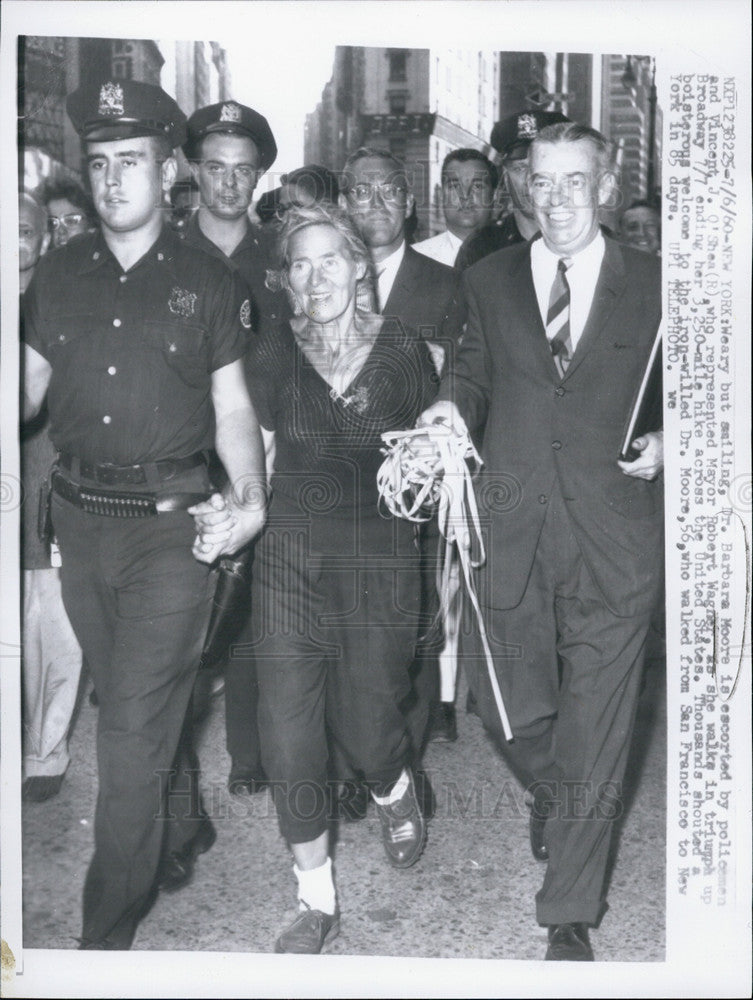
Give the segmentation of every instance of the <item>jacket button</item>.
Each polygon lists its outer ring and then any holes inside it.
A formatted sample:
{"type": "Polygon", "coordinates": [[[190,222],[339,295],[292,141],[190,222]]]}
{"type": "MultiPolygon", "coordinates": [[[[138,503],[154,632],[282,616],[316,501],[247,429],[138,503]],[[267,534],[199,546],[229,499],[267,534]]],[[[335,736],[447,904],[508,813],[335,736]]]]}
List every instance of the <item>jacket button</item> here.
{"type": "Polygon", "coordinates": [[[562,443],[558,440],[556,440],[552,442],[552,448],[555,450],[560,450],[562,446],[562,443]]]}
{"type": "Polygon", "coordinates": [[[559,397],[563,396],[564,395],[566,391],[562,386],[558,386],[555,390],[555,395],[559,397]]]}
{"type": "Polygon", "coordinates": [[[548,503],[548,496],[544,494],[540,494],[538,498],[539,503],[544,504],[548,503]]]}

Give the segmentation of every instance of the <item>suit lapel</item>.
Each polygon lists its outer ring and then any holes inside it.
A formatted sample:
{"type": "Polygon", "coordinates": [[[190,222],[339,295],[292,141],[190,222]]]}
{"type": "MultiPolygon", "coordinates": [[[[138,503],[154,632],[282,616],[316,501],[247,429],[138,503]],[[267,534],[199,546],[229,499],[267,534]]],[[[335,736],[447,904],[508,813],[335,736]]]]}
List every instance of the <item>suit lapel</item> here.
{"type": "Polygon", "coordinates": [[[527,252],[523,253],[515,266],[511,269],[511,273],[516,279],[516,293],[518,297],[519,317],[526,341],[530,344],[547,375],[559,381],[560,379],[547,338],[539,307],[532,276],[530,247],[530,243],[527,252]]]}
{"type": "Polygon", "coordinates": [[[387,300],[382,306],[381,313],[387,315],[400,315],[400,305],[410,294],[415,284],[415,270],[412,259],[413,252],[407,245],[404,255],[397,272],[387,300]]]}
{"type": "Polygon", "coordinates": [[[587,320],[569,366],[565,375],[565,379],[569,378],[578,367],[585,355],[601,335],[625,287],[625,272],[623,259],[618,245],[612,240],[605,237],[605,251],[591,306],[587,320]]]}

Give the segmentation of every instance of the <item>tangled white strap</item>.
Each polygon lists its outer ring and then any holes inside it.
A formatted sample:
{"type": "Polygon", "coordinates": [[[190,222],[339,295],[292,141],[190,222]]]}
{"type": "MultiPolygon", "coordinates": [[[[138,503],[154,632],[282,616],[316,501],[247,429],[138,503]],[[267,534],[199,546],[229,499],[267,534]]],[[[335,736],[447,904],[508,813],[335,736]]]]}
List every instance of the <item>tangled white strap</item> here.
{"type": "Polygon", "coordinates": [[[512,741],[512,733],[498,683],[482,614],[475,589],[473,574],[486,560],[472,477],[483,464],[467,433],[459,434],[442,423],[431,426],[383,434],[385,459],[376,476],[380,498],[391,514],[416,522],[428,521],[436,513],[439,529],[445,540],[438,567],[437,582],[443,615],[446,621],[452,610],[450,577],[456,553],[462,569],[466,589],[476,615],[492,690],[506,739],[512,741]]]}

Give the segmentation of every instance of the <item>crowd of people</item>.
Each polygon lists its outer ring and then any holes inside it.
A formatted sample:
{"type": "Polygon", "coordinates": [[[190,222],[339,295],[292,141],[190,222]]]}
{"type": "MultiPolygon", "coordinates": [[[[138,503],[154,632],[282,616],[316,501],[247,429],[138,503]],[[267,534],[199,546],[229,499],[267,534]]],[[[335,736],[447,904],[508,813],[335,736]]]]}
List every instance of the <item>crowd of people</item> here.
{"type": "Polygon", "coordinates": [[[84,885],[81,949],[127,949],[156,894],[183,889],[218,833],[200,798],[193,727],[211,693],[207,667],[223,677],[230,794],[271,793],[293,863],[299,912],[274,943],[275,951],[318,954],[339,930],[340,914],[330,845],[331,825],[377,809],[386,864],[407,869],[422,858],[435,797],[421,762],[427,740],[456,741],[456,666],[466,670],[471,703],[519,776],[529,802],[531,850],[547,866],[535,913],[549,934],[548,960],[593,960],[589,932],[603,913],[606,862],[635,713],[648,628],[661,589],[663,436],[659,427],[633,441],[636,459],[618,461],[624,423],[651,350],[661,311],[656,208],[638,203],[623,214],[622,245],[601,220],[620,196],[607,143],[597,131],[552,112],[522,112],[497,123],[491,137],[497,163],[476,149],[453,149],[441,168],[444,231],[415,243],[416,210],[410,171],[389,149],[354,149],[338,174],[313,164],[291,172],[252,206],[256,185],[278,156],[272,128],[260,112],[232,100],[197,109],[189,118],[159,86],[100,79],[68,95],[67,112],[83,143],[90,195],[71,180],[49,183],[40,199],[18,196],[24,364],[24,800],[41,803],[60,792],[68,762],[67,741],[84,661],[98,704],[95,848],[84,885]],[[383,432],[422,427],[429,449],[436,425],[476,441],[484,465],[475,487],[488,541],[476,584],[491,649],[487,657],[478,630],[441,611],[437,587],[438,525],[385,517],[376,491],[383,432]],[[502,691],[513,735],[504,732],[493,688],[502,691]],[[177,147],[183,150],[190,175],[178,180],[177,147]],[[233,573],[242,583],[217,599],[233,573]]]}

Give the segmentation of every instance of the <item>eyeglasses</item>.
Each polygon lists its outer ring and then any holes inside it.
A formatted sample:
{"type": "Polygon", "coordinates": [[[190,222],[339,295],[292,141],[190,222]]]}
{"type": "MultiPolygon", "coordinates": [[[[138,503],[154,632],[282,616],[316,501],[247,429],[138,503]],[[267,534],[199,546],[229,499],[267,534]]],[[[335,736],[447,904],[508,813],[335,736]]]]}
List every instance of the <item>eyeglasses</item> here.
{"type": "Polygon", "coordinates": [[[404,202],[407,198],[407,189],[404,185],[392,182],[376,183],[363,182],[353,185],[347,194],[358,204],[369,204],[375,191],[379,191],[380,196],[385,202],[392,203],[404,202]]]}
{"type": "Polygon", "coordinates": [[[72,213],[58,217],[51,217],[49,220],[49,227],[54,231],[61,228],[69,229],[80,225],[85,218],[84,214],[78,213],[72,213]]]}
{"type": "Polygon", "coordinates": [[[529,192],[534,205],[541,206],[548,204],[554,190],[562,192],[564,196],[574,204],[583,206],[593,201],[592,180],[590,176],[579,172],[557,178],[553,175],[542,173],[534,174],[529,181],[529,192]]]}

